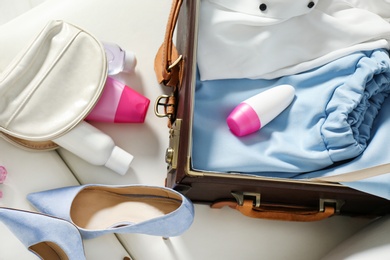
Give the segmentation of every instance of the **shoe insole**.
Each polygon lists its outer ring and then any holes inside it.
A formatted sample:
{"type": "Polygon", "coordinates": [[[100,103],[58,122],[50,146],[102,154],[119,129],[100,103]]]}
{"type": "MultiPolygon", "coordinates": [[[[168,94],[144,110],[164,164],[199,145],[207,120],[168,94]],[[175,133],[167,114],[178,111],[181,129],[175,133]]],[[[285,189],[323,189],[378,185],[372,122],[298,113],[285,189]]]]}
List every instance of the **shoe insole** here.
{"type": "Polygon", "coordinates": [[[175,210],[181,205],[181,201],[173,199],[151,196],[125,195],[118,194],[102,190],[83,190],[74,199],[71,210],[71,217],[74,223],[81,228],[90,229],[104,229],[106,228],[138,223],[155,218],[163,216],[175,210]]]}
{"type": "Polygon", "coordinates": [[[36,244],[29,247],[29,250],[40,256],[41,259],[46,260],[66,260],[70,259],[68,257],[62,249],[56,244],[52,242],[41,242],[36,244]]]}

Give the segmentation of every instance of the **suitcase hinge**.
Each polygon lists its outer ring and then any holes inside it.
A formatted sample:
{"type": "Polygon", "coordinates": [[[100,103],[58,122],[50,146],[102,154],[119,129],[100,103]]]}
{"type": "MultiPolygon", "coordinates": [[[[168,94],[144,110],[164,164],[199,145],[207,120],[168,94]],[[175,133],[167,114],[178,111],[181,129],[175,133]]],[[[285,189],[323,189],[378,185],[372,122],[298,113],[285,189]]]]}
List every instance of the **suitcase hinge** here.
{"type": "Polygon", "coordinates": [[[182,119],[177,119],[172,125],[169,132],[169,146],[166,151],[165,160],[168,165],[173,169],[177,169],[178,151],[179,147],[180,131],[182,119]]]}

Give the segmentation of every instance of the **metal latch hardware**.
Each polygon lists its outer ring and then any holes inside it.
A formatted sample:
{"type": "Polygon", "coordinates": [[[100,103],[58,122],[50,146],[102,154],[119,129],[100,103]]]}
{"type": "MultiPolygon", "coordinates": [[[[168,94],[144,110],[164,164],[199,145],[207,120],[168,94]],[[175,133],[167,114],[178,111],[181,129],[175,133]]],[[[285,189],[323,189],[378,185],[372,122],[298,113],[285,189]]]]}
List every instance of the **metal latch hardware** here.
{"type": "Polygon", "coordinates": [[[177,168],[178,154],[179,145],[180,133],[181,124],[182,120],[181,119],[177,119],[173,124],[169,131],[169,146],[166,151],[166,159],[165,157],[166,162],[171,168],[175,169],[177,168]]]}
{"type": "Polygon", "coordinates": [[[170,119],[171,119],[175,112],[175,98],[173,94],[171,95],[160,95],[156,100],[154,108],[155,115],[160,118],[167,117],[170,119]],[[163,113],[158,109],[161,107],[163,107],[164,112],[163,113]]]}
{"type": "Polygon", "coordinates": [[[178,65],[181,60],[183,59],[183,56],[181,55],[168,67],[168,71],[171,71],[174,67],[178,65]]]}
{"type": "MultiPolygon", "coordinates": [[[[248,198],[253,199],[253,206],[259,208],[261,204],[261,195],[260,193],[250,192],[231,192],[232,196],[236,199],[238,205],[241,206],[243,205],[245,200],[248,200],[248,198]]],[[[340,213],[342,206],[346,203],[342,200],[330,199],[320,199],[319,202],[319,209],[320,213],[325,211],[325,207],[330,205],[334,206],[336,214],[340,213]]]]}
{"type": "Polygon", "coordinates": [[[325,211],[325,206],[331,204],[333,204],[335,209],[336,214],[339,214],[341,210],[341,208],[345,203],[346,202],[342,200],[330,199],[320,199],[319,206],[320,213],[325,211]]]}
{"type": "Polygon", "coordinates": [[[237,200],[238,205],[242,206],[244,203],[245,198],[248,197],[253,198],[253,206],[256,207],[260,207],[261,195],[260,193],[248,192],[231,192],[232,196],[237,200]]]}

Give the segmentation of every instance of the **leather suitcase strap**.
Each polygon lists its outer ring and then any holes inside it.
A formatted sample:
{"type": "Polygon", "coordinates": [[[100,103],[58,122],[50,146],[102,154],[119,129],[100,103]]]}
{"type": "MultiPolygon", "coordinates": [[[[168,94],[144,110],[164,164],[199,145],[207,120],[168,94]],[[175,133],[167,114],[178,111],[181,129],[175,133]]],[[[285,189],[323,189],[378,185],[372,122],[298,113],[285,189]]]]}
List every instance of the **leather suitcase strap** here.
{"type": "Polygon", "coordinates": [[[181,0],[173,0],[171,9],[166,29],[164,41],[159,49],[157,54],[155,58],[155,62],[154,67],[158,82],[167,86],[175,88],[180,85],[180,69],[182,61],[182,56],[178,54],[177,50],[173,43],[173,36],[175,29],[181,6],[183,1],[181,0]]]}

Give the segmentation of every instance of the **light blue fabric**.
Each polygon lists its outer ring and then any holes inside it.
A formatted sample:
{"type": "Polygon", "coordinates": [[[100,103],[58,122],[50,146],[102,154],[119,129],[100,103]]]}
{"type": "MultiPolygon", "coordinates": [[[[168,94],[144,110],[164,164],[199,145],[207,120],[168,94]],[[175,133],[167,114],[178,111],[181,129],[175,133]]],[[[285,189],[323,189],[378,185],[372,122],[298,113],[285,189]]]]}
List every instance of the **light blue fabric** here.
{"type": "Polygon", "coordinates": [[[338,162],[359,156],[366,148],[371,136],[371,128],[382,104],[390,91],[390,63],[388,54],[384,49],[367,52],[359,52],[349,55],[307,72],[272,80],[228,79],[230,80],[197,81],[194,113],[192,162],[194,169],[223,172],[238,172],[272,177],[295,178],[306,172],[317,171],[338,162]],[[256,133],[243,137],[236,137],[229,130],[225,121],[230,112],[242,101],[267,89],[281,84],[291,84],[296,90],[296,96],[292,104],[274,120],[256,133]]]}
{"type": "MultiPolygon", "coordinates": [[[[319,177],[331,176],[376,166],[381,164],[390,163],[390,139],[389,135],[390,131],[390,98],[387,98],[384,103],[380,112],[374,124],[372,132],[372,139],[366,149],[361,155],[354,159],[341,165],[299,176],[300,179],[319,177]]],[[[386,174],[355,182],[343,183],[343,184],[355,189],[379,196],[390,200],[390,174],[386,174]]]]}

